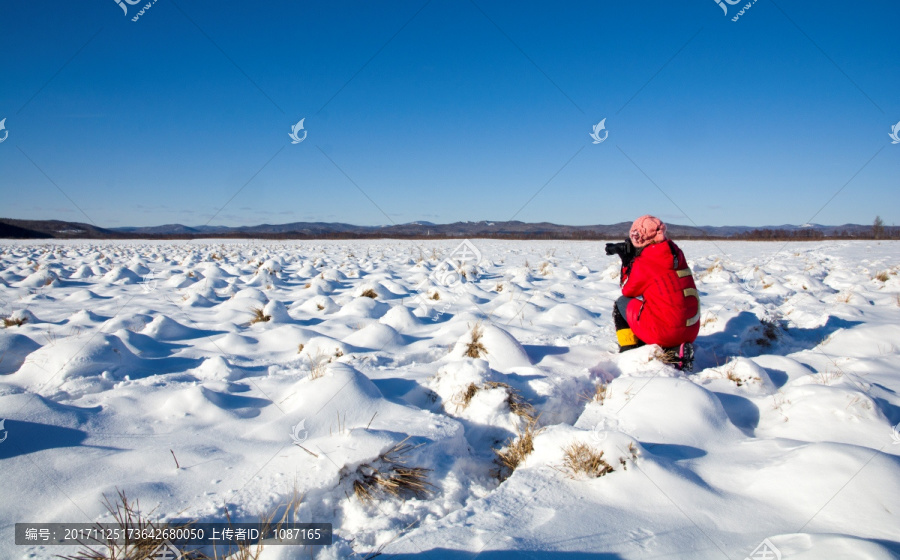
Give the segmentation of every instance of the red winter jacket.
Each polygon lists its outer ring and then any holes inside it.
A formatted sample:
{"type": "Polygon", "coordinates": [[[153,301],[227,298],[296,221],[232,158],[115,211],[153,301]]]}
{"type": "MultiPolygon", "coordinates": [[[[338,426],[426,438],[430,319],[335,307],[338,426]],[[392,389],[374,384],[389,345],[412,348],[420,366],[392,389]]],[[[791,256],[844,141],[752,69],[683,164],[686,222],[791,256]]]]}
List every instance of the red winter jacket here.
{"type": "Polygon", "coordinates": [[[635,335],[646,343],[669,347],[695,341],[699,331],[700,305],[699,297],[690,269],[681,250],[672,241],[664,241],[645,247],[634,260],[629,270],[622,270],[622,294],[628,297],[643,296],[643,300],[633,300],[628,305],[626,319],[635,335]]]}

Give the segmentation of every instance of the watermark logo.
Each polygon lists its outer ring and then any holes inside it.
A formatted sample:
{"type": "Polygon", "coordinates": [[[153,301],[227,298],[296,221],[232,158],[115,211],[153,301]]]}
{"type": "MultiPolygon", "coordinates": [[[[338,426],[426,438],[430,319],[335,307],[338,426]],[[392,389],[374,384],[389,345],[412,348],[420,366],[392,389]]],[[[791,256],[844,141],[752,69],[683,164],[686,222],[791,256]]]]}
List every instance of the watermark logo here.
{"type": "MultiPolygon", "coordinates": [[[[115,0],[118,5],[123,9],[123,12],[126,17],[128,16],[128,6],[134,6],[145,0],[115,0]]],[[[137,21],[159,0],[149,0],[136,14],[132,19],[133,23],[137,21]]]]}
{"type": "Polygon", "coordinates": [[[758,545],[756,549],[747,557],[743,560],[781,560],[782,556],[780,552],[768,539],[764,539],[764,541],[758,545]]]}
{"type": "Polygon", "coordinates": [[[151,270],[150,272],[143,276],[141,282],[139,283],[143,289],[144,293],[150,293],[156,290],[158,286],[158,279],[155,275],[154,271],[151,270]]]}
{"type": "Polygon", "coordinates": [[[305,117],[302,119],[292,127],[292,132],[288,135],[292,140],[291,144],[298,144],[305,140],[307,135],[307,131],[305,130],[303,125],[305,120],[305,117]],[[300,131],[304,131],[302,137],[298,136],[300,131]]]}
{"type": "Polygon", "coordinates": [[[727,16],[728,12],[728,7],[727,9],[726,3],[729,5],[734,5],[738,4],[741,0],[715,0],[718,5],[723,9],[723,13],[727,16]]]}
{"type": "MultiPolygon", "coordinates": [[[[900,144],[900,122],[892,127],[892,132],[888,135],[892,140],[892,144],[900,144]]],[[[2,129],[2,121],[0,121],[0,129],[2,129]]]]}
{"type": "Polygon", "coordinates": [[[127,5],[134,5],[138,4],[141,0],[115,0],[118,5],[123,9],[123,12],[127,17],[128,11],[127,5]]]}
{"type": "Polygon", "coordinates": [[[605,141],[610,133],[605,129],[605,125],[606,117],[597,124],[593,127],[593,131],[590,135],[593,140],[593,144],[599,144],[605,141]],[[600,132],[606,130],[605,133],[601,138],[600,136],[600,132]]]}
{"type": "MultiPolygon", "coordinates": [[[[723,9],[723,13],[728,17],[728,9],[726,5],[735,6],[744,0],[715,0],[718,5],[723,9]]],[[[750,0],[740,9],[732,19],[733,23],[737,21],[745,14],[747,10],[755,4],[759,0],[750,0]]]]}
{"type": "Polygon", "coordinates": [[[437,315],[432,318],[436,322],[445,312],[449,310],[459,297],[459,288],[464,278],[470,281],[474,279],[468,276],[478,274],[477,267],[482,259],[482,254],[474,244],[468,240],[464,240],[450,255],[441,261],[428,277],[421,282],[413,289],[417,294],[413,300],[419,303],[419,308],[427,312],[429,304],[441,302],[437,315]],[[454,298],[446,300],[439,300],[422,293],[421,288],[428,282],[429,278],[435,283],[455,292],[454,298]]]}
{"type": "Polygon", "coordinates": [[[2,443],[7,439],[8,435],[8,431],[6,431],[4,426],[5,420],[6,419],[0,419],[0,433],[2,433],[2,438],[0,438],[0,443],[2,443]]]}
{"type": "Polygon", "coordinates": [[[605,419],[593,426],[591,430],[591,438],[597,443],[601,443],[606,440],[610,431],[620,431],[619,421],[616,419],[605,419]]]}
{"type": "Polygon", "coordinates": [[[291,438],[294,444],[301,445],[307,441],[308,437],[308,431],[305,427],[305,419],[301,419],[301,421],[292,428],[291,434],[291,438]]]}
{"type": "MultiPolygon", "coordinates": [[[[899,423],[891,428],[891,438],[893,441],[893,445],[900,445],[900,423],[899,423]]],[[[0,427],[2,427],[2,422],[0,422],[0,427]]]]}
{"type": "Polygon", "coordinates": [[[3,118],[0,122],[0,131],[5,131],[1,139],[0,137],[0,143],[4,142],[7,138],[9,133],[8,134],[8,130],[6,130],[5,125],[6,118],[3,118]]]}
{"type": "Polygon", "coordinates": [[[164,541],[161,545],[154,550],[147,558],[150,560],[178,560],[183,558],[183,554],[173,545],[167,541],[164,541]]]}

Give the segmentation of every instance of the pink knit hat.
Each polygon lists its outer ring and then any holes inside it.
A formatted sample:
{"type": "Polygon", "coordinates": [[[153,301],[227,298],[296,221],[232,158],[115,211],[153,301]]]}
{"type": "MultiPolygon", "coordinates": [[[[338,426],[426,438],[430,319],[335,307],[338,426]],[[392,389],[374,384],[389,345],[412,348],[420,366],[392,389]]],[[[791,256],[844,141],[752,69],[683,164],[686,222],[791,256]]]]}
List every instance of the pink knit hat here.
{"type": "Polygon", "coordinates": [[[665,224],[656,217],[649,215],[644,215],[635,220],[630,230],[630,238],[633,244],[637,248],[641,248],[667,240],[666,233],[667,229],[665,224]]]}

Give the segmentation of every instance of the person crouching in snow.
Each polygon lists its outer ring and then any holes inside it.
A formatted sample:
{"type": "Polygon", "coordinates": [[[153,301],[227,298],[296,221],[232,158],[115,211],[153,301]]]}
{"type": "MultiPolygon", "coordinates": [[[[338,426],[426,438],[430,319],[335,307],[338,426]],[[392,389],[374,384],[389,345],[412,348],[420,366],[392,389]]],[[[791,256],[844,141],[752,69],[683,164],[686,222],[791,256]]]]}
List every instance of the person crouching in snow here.
{"type": "Polygon", "coordinates": [[[622,260],[620,283],[623,295],[615,302],[613,314],[620,353],[646,344],[657,344],[666,351],[667,360],[679,369],[690,370],[693,364],[693,344],[699,332],[700,305],[699,294],[683,253],[666,235],[666,225],[656,217],[645,215],[634,221],[628,239],[623,243],[607,243],[606,250],[607,255],[618,254],[622,260]]]}

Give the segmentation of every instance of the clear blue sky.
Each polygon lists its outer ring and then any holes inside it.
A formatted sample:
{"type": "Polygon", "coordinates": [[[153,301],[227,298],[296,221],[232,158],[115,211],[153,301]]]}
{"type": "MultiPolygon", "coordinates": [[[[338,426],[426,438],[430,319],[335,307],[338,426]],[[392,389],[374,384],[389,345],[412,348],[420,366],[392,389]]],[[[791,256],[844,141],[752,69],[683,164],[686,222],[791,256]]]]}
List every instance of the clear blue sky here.
{"type": "Polygon", "coordinates": [[[739,6],[730,6],[727,17],[715,0],[565,3],[449,0],[382,2],[271,1],[266,3],[159,0],[134,23],[139,6],[129,6],[127,17],[115,1],[69,2],[49,1],[0,3],[0,114],[9,136],[0,146],[0,217],[93,222],[104,227],[174,223],[240,225],[302,221],[337,221],[370,225],[426,220],[436,222],[515,219],[573,224],[614,223],[651,212],[673,223],[764,225],[790,223],[869,223],[879,213],[888,225],[900,223],[900,147],[887,136],[900,118],[900,4],[894,0],[867,2],[760,0],[734,23],[739,6]],[[605,117],[609,137],[601,144],[591,144],[592,126],[605,117]],[[303,117],[308,136],[301,144],[290,144],[291,126],[303,117]]]}

